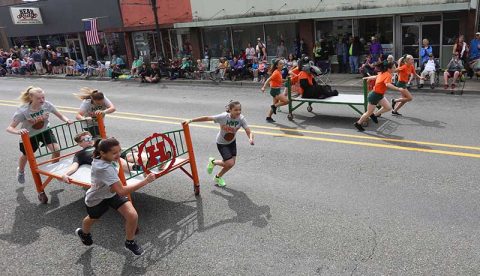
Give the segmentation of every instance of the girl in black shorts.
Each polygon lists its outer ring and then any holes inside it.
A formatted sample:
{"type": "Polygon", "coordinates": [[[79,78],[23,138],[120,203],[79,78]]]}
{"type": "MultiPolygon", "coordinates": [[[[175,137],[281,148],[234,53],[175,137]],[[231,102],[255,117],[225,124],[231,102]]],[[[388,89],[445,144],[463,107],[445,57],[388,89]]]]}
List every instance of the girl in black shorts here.
{"type": "Polygon", "coordinates": [[[93,160],[91,166],[91,187],[86,191],[85,202],[88,215],[83,219],[82,228],[77,228],[75,232],[80,238],[83,244],[89,246],[93,244],[92,236],[90,232],[92,225],[105,213],[111,208],[115,209],[124,217],[125,221],[126,235],[125,248],[131,251],[136,255],[142,255],[144,251],[134,240],[138,219],[138,214],[126,195],[128,195],[155,180],[155,175],[152,173],[146,176],[146,178],[139,182],[123,186],[118,176],[118,172],[112,163],[120,158],[121,147],[118,141],[113,137],[108,139],[98,139],[94,145],[93,160]]]}
{"type": "Polygon", "coordinates": [[[183,122],[184,124],[188,124],[192,122],[200,122],[213,121],[216,123],[220,124],[220,131],[217,136],[217,147],[222,157],[222,160],[216,160],[212,157],[210,157],[207,165],[207,170],[208,174],[212,174],[214,167],[219,166],[223,168],[221,170],[213,179],[220,188],[226,185],[223,175],[231,169],[235,164],[237,152],[236,143],[236,133],[240,128],[244,129],[249,139],[250,144],[254,146],[254,140],[253,135],[244,117],[241,113],[241,106],[240,102],[236,101],[234,102],[230,102],[228,106],[227,112],[222,113],[214,116],[208,116],[200,117],[183,122]]]}
{"type": "MultiPolygon", "coordinates": [[[[40,146],[47,147],[50,152],[53,152],[52,157],[53,158],[60,156],[59,149],[56,138],[53,133],[49,128],[50,124],[49,119],[49,114],[52,113],[61,120],[68,123],[72,123],[73,122],[58,111],[53,104],[45,100],[45,92],[40,88],[31,86],[21,93],[20,100],[22,104],[17,110],[14,115],[11,123],[8,127],[6,131],[12,134],[21,135],[28,132],[30,136],[30,140],[34,153],[40,146]],[[21,124],[20,129],[16,129],[19,124],[21,124]]],[[[25,175],[24,171],[27,161],[26,153],[23,143],[19,142],[19,147],[22,154],[19,159],[19,164],[17,170],[17,181],[22,184],[25,182],[25,175]]]]}

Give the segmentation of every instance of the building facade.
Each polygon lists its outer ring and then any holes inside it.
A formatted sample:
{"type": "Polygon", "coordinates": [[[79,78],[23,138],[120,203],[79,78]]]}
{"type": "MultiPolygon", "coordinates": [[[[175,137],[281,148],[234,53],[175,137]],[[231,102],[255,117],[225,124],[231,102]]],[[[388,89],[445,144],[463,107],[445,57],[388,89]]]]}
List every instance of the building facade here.
{"type": "Polygon", "coordinates": [[[62,51],[64,55],[79,60],[85,60],[88,55],[100,60],[105,60],[114,54],[126,57],[126,51],[123,33],[114,33],[114,29],[122,27],[122,19],[119,5],[117,0],[104,0],[100,1],[92,0],[50,0],[28,3],[23,3],[19,1],[0,7],[0,26],[5,38],[9,41],[2,46],[21,46],[32,47],[49,45],[62,51]],[[97,22],[101,44],[92,46],[87,45],[84,33],[84,23],[81,19],[98,18],[97,22]],[[36,18],[41,17],[41,21],[34,22],[35,24],[15,22],[21,14],[17,14],[18,10],[29,9],[34,10],[36,18]]]}
{"type": "Polygon", "coordinates": [[[262,1],[200,0],[191,0],[193,18],[192,22],[174,24],[175,28],[191,35],[198,35],[201,39],[201,47],[209,45],[213,56],[223,55],[226,48],[237,54],[246,47],[247,42],[255,43],[257,37],[261,37],[266,45],[269,56],[274,56],[279,42],[283,40],[289,52],[294,52],[295,44],[302,38],[312,50],[314,42],[322,38],[333,44],[340,38],[346,36],[357,36],[367,46],[372,36],[379,38],[385,52],[398,56],[411,53],[416,58],[424,38],[428,38],[435,54],[444,64],[450,59],[454,41],[460,34],[464,34],[469,42],[478,28],[478,0],[402,0],[393,2],[376,0],[366,1],[308,0],[300,1],[291,0],[281,1],[266,0],[262,1]]]}

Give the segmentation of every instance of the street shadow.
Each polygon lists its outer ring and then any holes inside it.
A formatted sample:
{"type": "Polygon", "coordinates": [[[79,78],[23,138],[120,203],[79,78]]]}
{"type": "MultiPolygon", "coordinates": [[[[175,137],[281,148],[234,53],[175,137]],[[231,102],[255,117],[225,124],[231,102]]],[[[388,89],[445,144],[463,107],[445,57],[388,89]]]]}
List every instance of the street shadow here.
{"type": "Polygon", "coordinates": [[[237,214],[231,218],[222,220],[210,225],[203,228],[202,231],[206,231],[213,228],[226,224],[231,223],[243,223],[252,222],[252,226],[263,228],[268,225],[268,221],[271,217],[270,208],[268,205],[264,205],[260,206],[256,204],[243,192],[232,189],[231,188],[223,187],[221,192],[217,190],[212,191],[213,194],[220,196],[227,200],[229,208],[237,214]],[[224,191],[228,192],[229,194],[224,193],[224,191]]]}
{"type": "MultiPolygon", "coordinates": [[[[284,133],[285,134],[290,135],[303,136],[305,135],[301,132],[297,131],[297,129],[287,125],[280,123],[276,122],[272,124],[279,128],[281,128],[277,130],[280,131],[284,133]],[[289,130],[290,129],[292,130],[289,130]]],[[[299,125],[298,123],[294,122],[299,128],[304,129],[306,128],[304,127],[299,125]]]]}
{"type": "Polygon", "coordinates": [[[83,268],[84,275],[94,275],[92,263],[92,247],[100,247],[117,254],[126,256],[121,275],[134,275],[146,273],[149,267],[157,263],[172,252],[195,233],[204,227],[203,206],[201,197],[192,196],[191,200],[180,202],[171,201],[155,197],[142,193],[133,193],[132,199],[139,216],[139,225],[140,231],[137,238],[146,251],[143,256],[137,257],[124,250],[124,225],[123,220],[119,214],[113,210],[109,210],[92,229],[94,245],[89,248],[82,245],[80,241],[74,234],[74,230],[81,225],[81,221],[86,214],[83,198],[64,206],[59,207],[58,194],[64,190],[57,190],[50,193],[51,203],[46,205],[32,203],[24,196],[24,187],[17,189],[17,201],[18,205],[15,211],[15,219],[10,233],[0,235],[0,239],[10,243],[19,244],[25,246],[36,242],[40,236],[38,232],[45,227],[49,227],[57,229],[77,243],[79,248],[86,249],[77,261],[83,268]]]}
{"type": "Polygon", "coordinates": [[[447,124],[447,123],[440,121],[436,120],[432,121],[427,121],[419,118],[404,116],[403,116],[399,118],[402,118],[408,120],[418,125],[425,127],[441,128],[445,128],[447,124]]]}
{"type": "MultiPolygon", "coordinates": [[[[359,118],[352,117],[348,117],[332,115],[328,115],[311,112],[312,116],[307,116],[299,114],[294,114],[294,119],[295,123],[303,128],[306,128],[310,126],[314,126],[319,127],[323,129],[330,129],[334,128],[336,129],[340,128],[347,129],[353,129],[353,123],[359,118]]],[[[360,115],[357,116],[360,117],[360,115]]]]}
{"type": "MultiPolygon", "coordinates": [[[[403,125],[391,120],[387,119],[385,121],[381,121],[378,128],[372,132],[373,131],[368,131],[364,132],[365,135],[382,139],[383,142],[397,146],[404,147],[410,147],[422,149],[433,149],[425,145],[423,145],[413,142],[404,142],[405,138],[401,136],[392,134],[397,131],[399,126],[403,125]]],[[[370,126],[371,125],[375,126],[377,124],[370,122],[370,126]]]]}

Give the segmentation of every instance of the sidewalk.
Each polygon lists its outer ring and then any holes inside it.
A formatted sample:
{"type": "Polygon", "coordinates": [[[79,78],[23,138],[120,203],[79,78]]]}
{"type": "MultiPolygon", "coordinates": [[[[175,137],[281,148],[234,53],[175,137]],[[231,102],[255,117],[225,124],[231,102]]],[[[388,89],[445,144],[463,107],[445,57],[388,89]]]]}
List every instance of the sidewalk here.
{"type": "MultiPolygon", "coordinates": [[[[260,83],[247,80],[242,80],[233,82],[228,80],[223,81],[219,83],[209,80],[178,79],[174,80],[162,79],[162,83],[172,85],[207,85],[205,86],[218,85],[228,87],[236,87],[257,88],[262,87],[260,83]]],[[[329,77],[330,81],[329,84],[336,89],[340,91],[344,88],[349,90],[356,89],[361,92],[363,82],[361,76],[357,74],[354,75],[350,74],[331,74],[329,77]]],[[[33,75],[29,76],[25,75],[10,75],[2,78],[28,78],[57,79],[76,80],[83,80],[88,81],[92,80],[103,81],[111,81],[111,78],[102,78],[94,77],[87,79],[84,77],[77,76],[73,77],[65,77],[65,75],[33,75]]],[[[476,93],[480,93],[480,79],[474,77],[471,79],[467,79],[465,84],[464,93],[469,94],[476,93]]],[[[443,84],[443,78],[440,78],[440,85],[434,89],[430,89],[428,82],[423,89],[420,90],[414,86],[413,91],[418,92],[420,91],[426,93],[432,92],[433,93],[444,93],[443,84]]],[[[138,82],[138,80],[130,79],[123,79],[115,81],[119,82],[138,82]]]]}

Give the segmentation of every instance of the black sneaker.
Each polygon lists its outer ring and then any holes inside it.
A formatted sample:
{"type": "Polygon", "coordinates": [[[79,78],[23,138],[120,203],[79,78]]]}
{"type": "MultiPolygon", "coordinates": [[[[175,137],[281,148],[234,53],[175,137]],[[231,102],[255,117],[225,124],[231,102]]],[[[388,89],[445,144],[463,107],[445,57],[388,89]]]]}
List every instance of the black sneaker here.
{"type": "Polygon", "coordinates": [[[370,115],[370,117],[374,123],[378,124],[378,120],[376,115],[375,114],[371,114],[373,115],[370,115]]]}
{"type": "Polygon", "coordinates": [[[362,125],[357,122],[356,123],[355,121],[354,126],[361,132],[365,131],[365,129],[361,126],[362,125]]]}
{"type": "Polygon", "coordinates": [[[271,105],[271,109],[273,113],[273,114],[277,114],[276,111],[277,111],[277,107],[275,105],[271,105]]]}
{"type": "Polygon", "coordinates": [[[79,236],[81,240],[84,245],[89,246],[93,244],[93,242],[92,237],[90,233],[86,234],[85,234],[81,228],[77,228],[75,231],[75,233],[79,236]]]}
{"type": "Polygon", "coordinates": [[[392,115],[401,116],[403,115],[401,114],[396,111],[392,111],[392,115]]]}
{"type": "Polygon", "coordinates": [[[435,87],[434,83],[433,85],[432,83],[430,86],[431,89],[434,89],[435,87]]]}
{"type": "Polygon", "coordinates": [[[392,99],[391,104],[392,102],[392,109],[395,109],[396,104],[395,99],[392,99]]]}
{"type": "Polygon", "coordinates": [[[273,118],[269,117],[268,118],[267,116],[266,121],[270,123],[274,123],[275,121],[273,118]]]}
{"type": "Polygon", "coordinates": [[[134,241],[127,241],[129,240],[125,241],[125,248],[129,250],[135,255],[139,256],[144,254],[145,251],[134,241]]]}

